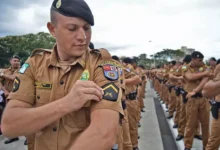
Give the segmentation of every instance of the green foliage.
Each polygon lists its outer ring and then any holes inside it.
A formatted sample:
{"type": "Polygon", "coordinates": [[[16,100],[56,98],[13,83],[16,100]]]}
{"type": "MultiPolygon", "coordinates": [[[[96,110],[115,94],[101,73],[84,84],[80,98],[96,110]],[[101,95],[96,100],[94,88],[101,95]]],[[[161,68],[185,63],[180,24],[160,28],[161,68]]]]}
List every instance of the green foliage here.
{"type": "Polygon", "coordinates": [[[182,51],[178,49],[179,50],[165,49],[161,50],[163,51],[158,52],[154,55],[150,55],[150,59],[149,57],[148,59],[146,54],[140,54],[139,57],[133,57],[136,61],[137,59],[138,64],[141,65],[145,66],[145,68],[149,68],[148,69],[155,66],[159,66],[163,65],[163,64],[168,62],[168,60],[170,60],[175,59],[175,60],[183,58],[185,55],[186,54],[182,51]]]}
{"type": "Polygon", "coordinates": [[[9,64],[8,63],[8,62],[11,56],[16,55],[17,55],[21,58],[22,62],[26,62],[25,61],[35,48],[43,48],[50,49],[54,46],[55,42],[55,39],[48,33],[41,32],[37,34],[30,34],[19,36],[8,36],[1,38],[0,39],[0,54],[1,52],[0,59],[0,68],[4,67],[9,64]]]}

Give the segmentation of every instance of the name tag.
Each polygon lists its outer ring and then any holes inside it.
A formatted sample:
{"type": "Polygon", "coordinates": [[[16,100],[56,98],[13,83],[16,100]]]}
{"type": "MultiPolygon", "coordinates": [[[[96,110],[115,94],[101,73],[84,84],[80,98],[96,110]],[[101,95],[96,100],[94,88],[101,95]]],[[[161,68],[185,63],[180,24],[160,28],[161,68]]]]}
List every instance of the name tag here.
{"type": "Polygon", "coordinates": [[[52,84],[48,83],[36,82],[35,81],[35,86],[36,88],[45,89],[51,89],[52,88],[52,84]]]}

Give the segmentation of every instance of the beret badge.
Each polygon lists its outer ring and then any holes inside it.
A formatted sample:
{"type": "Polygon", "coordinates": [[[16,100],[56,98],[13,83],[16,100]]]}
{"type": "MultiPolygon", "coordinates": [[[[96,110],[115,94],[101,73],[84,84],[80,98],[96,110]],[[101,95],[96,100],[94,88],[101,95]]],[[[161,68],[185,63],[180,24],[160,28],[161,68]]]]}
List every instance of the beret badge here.
{"type": "Polygon", "coordinates": [[[58,0],[56,4],[56,8],[59,9],[60,8],[62,4],[61,0],[58,0]]]}

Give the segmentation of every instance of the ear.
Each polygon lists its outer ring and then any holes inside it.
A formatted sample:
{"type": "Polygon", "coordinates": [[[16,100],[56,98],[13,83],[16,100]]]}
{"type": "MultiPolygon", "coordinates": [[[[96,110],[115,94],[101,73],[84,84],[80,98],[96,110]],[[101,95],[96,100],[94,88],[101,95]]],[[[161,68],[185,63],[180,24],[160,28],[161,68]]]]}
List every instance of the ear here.
{"type": "Polygon", "coordinates": [[[51,35],[55,38],[56,37],[55,34],[55,25],[50,22],[48,22],[47,25],[47,27],[51,35]]]}

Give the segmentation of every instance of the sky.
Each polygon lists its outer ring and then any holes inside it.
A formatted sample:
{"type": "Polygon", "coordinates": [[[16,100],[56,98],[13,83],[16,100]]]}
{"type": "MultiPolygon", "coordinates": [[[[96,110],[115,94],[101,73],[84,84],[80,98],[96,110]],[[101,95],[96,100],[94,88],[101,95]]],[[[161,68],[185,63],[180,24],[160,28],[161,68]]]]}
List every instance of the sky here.
{"type": "MultiPolygon", "coordinates": [[[[95,45],[96,48],[106,48],[110,51],[112,55],[125,56],[137,56],[144,52],[149,56],[165,48],[178,49],[182,46],[186,46],[201,51],[207,58],[214,56],[220,58],[220,30],[220,0],[86,0],[92,11],[95,19],[95,26],[91,29],[93,30],[92,41],[95,45]]],[[[0,8],[1,12],[0,17],[0,37],[11,35],[21,35],[31,33],[37,33],[42,31],[47,32],[46,24],[49,20],[49,11],[53,0],[1,0],[0,8]]]]}

